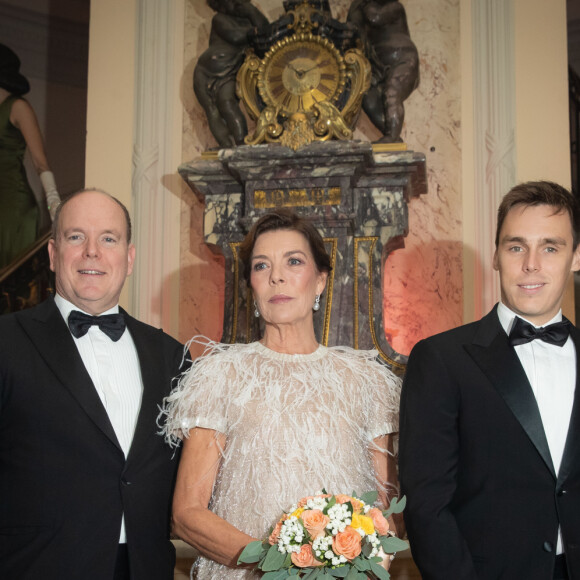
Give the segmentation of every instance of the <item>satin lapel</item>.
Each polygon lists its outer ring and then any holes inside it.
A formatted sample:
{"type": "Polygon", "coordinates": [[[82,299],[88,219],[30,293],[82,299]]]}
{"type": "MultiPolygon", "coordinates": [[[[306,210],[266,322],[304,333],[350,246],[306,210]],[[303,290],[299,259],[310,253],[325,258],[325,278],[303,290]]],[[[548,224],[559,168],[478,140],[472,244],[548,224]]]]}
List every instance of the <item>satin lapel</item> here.
{"type": "Polygon", "coordinates": [[[125,314],[127,325],[136,347],[139,360],[143,387],[143,395],[134,435],[127,461],[130,462],[144,445],[151,436],[162,437],[157,434],[158,428],[156,422],[163,396],[169,391],[169,384],[163,385],[165,380],[162,338],[162,331],[153,328],[139,323],[133,318],[125,314]]]}
{"type": "Polygon", "coordinates": [[[507,337],[501,326],[494,310],[488,315],[482,319],[479,333],[472,344],[464,345],[467,351],[493,384],[536,448],[552,474],[556,478],[553,464],[537,403],[524,370],[514,349],[509,345],[507,337]]]}
{"type": "Polygon", "coordinates": [[[36,308],[30,311],[24,311],[18,319],[24,330],[42,358],[52,371],[61,385],[67,389],[88,416],[111,441],[122,451],[105,409],[100,399],[92,381],[83,363],[77,348],[64,320],[53,300],[49,299],[36,308]]]}
{"type": "Polygon", "coordinates": [[[574,471],[578,471],[580,464],[580,361],[580,330],[573,326],[571,332],[571,336],[574,342],[576,353],[576,383],[574,401],[567,436],[564,452],[558,475],[558,483],[563,483],[574,471]]]}

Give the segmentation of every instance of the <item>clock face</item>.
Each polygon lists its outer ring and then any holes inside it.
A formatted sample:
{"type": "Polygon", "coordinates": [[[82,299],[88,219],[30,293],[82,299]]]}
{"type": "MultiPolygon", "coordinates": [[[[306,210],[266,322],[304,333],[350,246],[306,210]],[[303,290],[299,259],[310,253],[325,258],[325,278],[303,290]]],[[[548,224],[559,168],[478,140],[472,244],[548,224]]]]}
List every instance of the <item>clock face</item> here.
{"type": "Polygon", "coordinates": [[[258,84],[261,96],[266,104],[279,108],[281,113],[288,115],[301,111],[309,111],[316,102],[336,100],[344,88],[345,80],[345,68],[339,51],[328,40],[318,37],[303,39],[295,36],[273,47],[265,57],[261,76],[262,80],[258,84]]]}

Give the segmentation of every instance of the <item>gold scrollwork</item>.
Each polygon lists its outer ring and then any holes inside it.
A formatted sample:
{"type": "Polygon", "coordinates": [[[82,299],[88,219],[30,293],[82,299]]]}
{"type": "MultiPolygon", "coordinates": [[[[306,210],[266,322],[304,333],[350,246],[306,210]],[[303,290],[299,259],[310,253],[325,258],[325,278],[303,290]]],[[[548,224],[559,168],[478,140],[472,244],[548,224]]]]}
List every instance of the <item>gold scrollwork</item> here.
{"type": "Polygon", "coordinates": [[[368,262],[367,266],[368,272],[368,301],[369,323],[370,331],[373,343],[381,358],[387,362],[392,367],[402,371],[406,366],[388,356],[383,350],[377,338],[375,330],[373,311],[374,306],[373,301],[373,253],[378,237],[374,236],[354,238],[354,323],[354,348],[359,349],[359,278],[358,274],[359,254],[359,245],[363,242],[370,243],[370,247],[368,251],[368,262]]]}
{"type": "Polygon", "coordinates": [[[253,120],[257,120],[261,114],[257,99],[257,91],[258,73],[261,61],[253,52],[250,48],[246,55],[246,57],[237,74],[236,81],[236,95],[241,99],[245,106],[248,113],[253,120]]]}
{"type": "Polygon", "coordinates": [[[334,276],[336,269],[336,264],[337,248],[338,242],[337,238],[324,238],[323,241],[327,244],[331,244],[330,253],[329,251],[332,269],[327,278],[326,291],[327,295],[326,300],[325,315],[323,329],[322,343],[324,346],[328,346],[329,331],[333,297],[334,280],[334,276]]]}
{"type": "Polygon", "coordinates": [[[363,97],[370,87],[371,81],[371,67],[370,63],[359,49],[351,49],[345,53],[344,57],[347,71],[347,76],[350,80],[351,84],[351,88],[348,99],[341,112],[342,116],[347,124],[352,127],[356,121],[361,109],[363,97]]]}
{"type": "Polygon", "coordinates": [[[261,112],[254,131],[252,135],[246,136],[245,141],[246,144],[251,145],[262,143],[263,141],[272,142],[276,141],[284,129],[277,121],[278,111],[275,107],[266,107],[261,112]]]}
{"type": "Polygon", "coordinates": [[[232,253],[233,276],[234,280],[233,285],[233,316],[231,336],[229,342],[234,343],[236,339],[239,308],[239,272],[238,251],[238,247],[242,244],[239,242],[231,242],[228,244],[232,253]]]}

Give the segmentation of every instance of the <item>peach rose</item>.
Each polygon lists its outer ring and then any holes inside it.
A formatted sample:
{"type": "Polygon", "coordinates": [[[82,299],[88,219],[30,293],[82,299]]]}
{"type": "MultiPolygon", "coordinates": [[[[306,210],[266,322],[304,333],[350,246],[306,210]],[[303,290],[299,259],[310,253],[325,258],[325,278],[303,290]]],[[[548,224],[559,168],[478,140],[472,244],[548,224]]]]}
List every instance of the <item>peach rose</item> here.
{"type": "Polygon", "coordinates": [[[375,529],[379,535],[385,535],[389,530],[389,523],[384,517],[380,509],[376,508],[371,508],[368,513],[368,516],[370,516],[373,522],[375,529]]]}
{"type": "Polygon", "coordinates": [[[275,526],[270,536],[269,537],[268,541],[270,545],[274,545],[277,544],[280,533],[282,526],[282,521],[279,521],[275,526]]]}
{"type": "Polygon", "coordinates": [[[342,504],[349,502],[351,502],[354,511],[359,511],[363,506],[362,502],[350,496],[343,494],[336,494],[336,499],[337,503],[342,504]]]}
{"type": "Polygon", "coordinates": [[[334,552],[339,555],[343,555],[346,559],[351,561],[361,553],[361,545],[362,539],[359,533],[355,529],[350,526],[347,526],[343,532],[338,532],[334,538],[332,543],[334,552]]]}
{"type": "Polygon", "coordinates": [[[301,546],[300,552],[293,552],[291,555],[291,560],[294,565],[301,568],[308,567],[320,566],[324,564],[316,560],[313,554],[311,544],[305,544],[301,546]]]}
{"type": "Polygon", "coordinates": [[[309,500],[314,499],[314,496],[309,496],[304,498],[303,498],[299,501],[297,505],[300,509],[300,507],[305,507],[306,505],[309,500]]]}
{"type": "Polygon", "coordinates": [[[319,536],[323,536],[326,525],[330,522],[330,518],[319,510],[306,510],[300,515],[305,528],[309,533],[314,540],[319,536]]]}

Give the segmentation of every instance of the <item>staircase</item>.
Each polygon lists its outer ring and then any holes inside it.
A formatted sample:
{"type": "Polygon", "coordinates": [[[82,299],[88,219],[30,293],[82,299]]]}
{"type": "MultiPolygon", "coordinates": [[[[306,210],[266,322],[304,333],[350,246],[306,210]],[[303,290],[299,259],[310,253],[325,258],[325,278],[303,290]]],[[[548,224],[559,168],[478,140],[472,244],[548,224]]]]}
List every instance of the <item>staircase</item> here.
{"type": "Polygon", "coordinates": [[[31,307],[41,302],[54,292],[54,276],[49,267],[49,261],[47,246],[51,234],[48,232],[43,235],[27,250],[6,267],[0,270],[0,314],[5,314],[31,307]]]}

